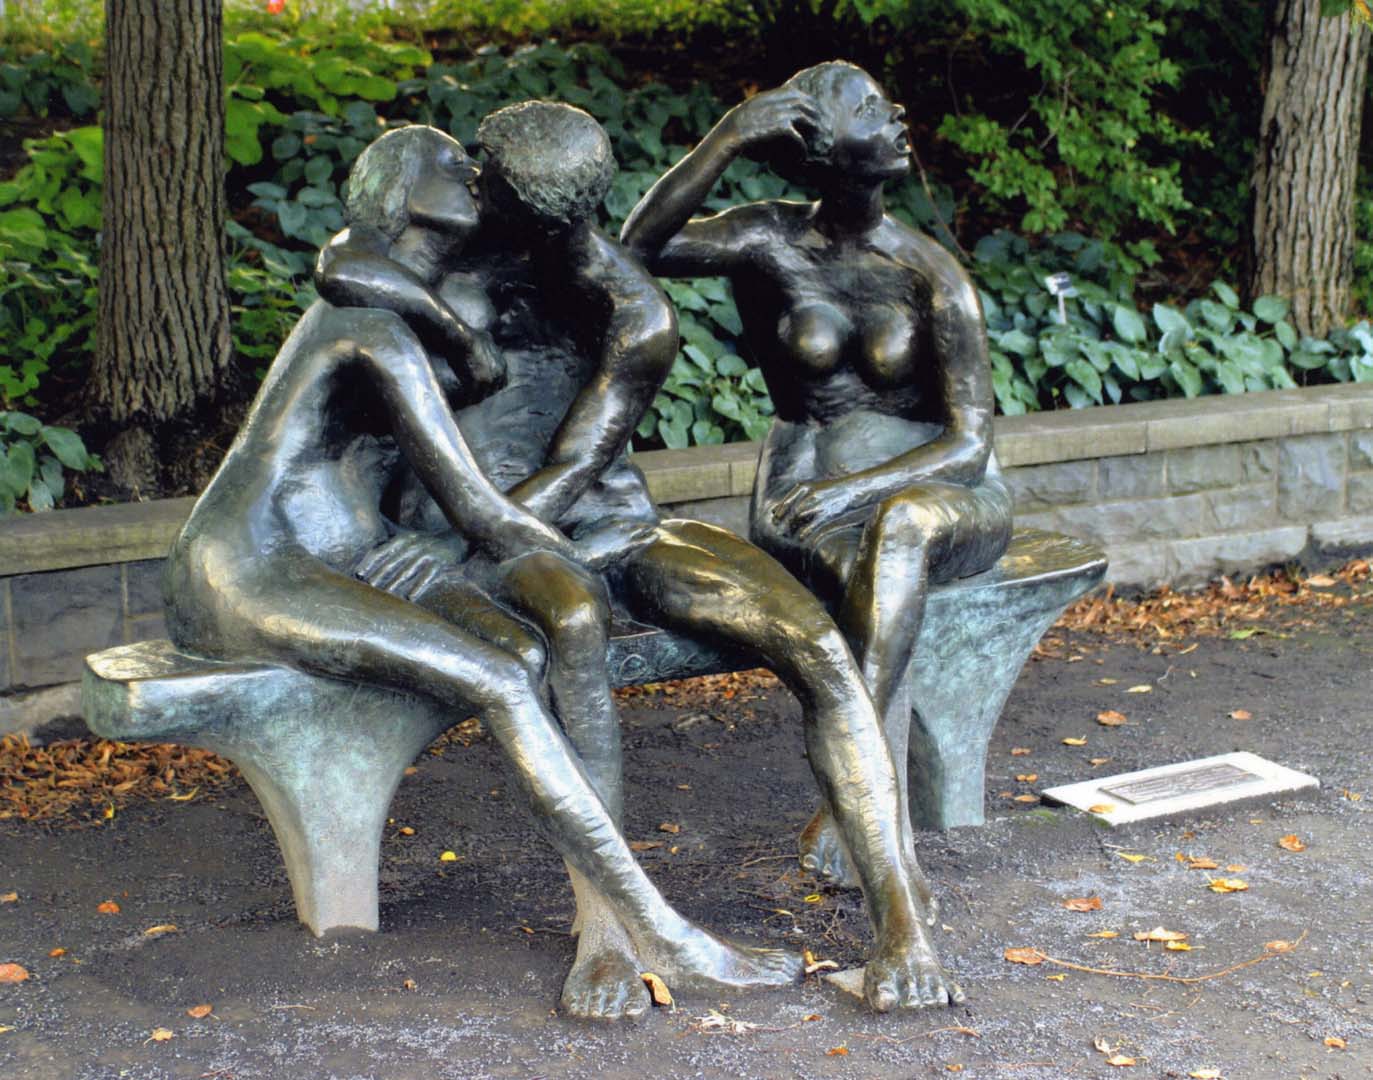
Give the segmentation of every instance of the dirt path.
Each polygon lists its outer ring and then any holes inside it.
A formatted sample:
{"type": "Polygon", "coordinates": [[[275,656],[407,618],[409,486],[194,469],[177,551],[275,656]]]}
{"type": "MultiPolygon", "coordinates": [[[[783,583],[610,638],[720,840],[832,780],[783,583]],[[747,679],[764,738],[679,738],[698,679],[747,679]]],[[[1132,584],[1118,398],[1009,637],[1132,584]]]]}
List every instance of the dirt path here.
{"type": "MultiPolygon", "coordinates": [[[[556,1015],[559,984],[571,958],[570,905],[560,866],[511,801],[489,741],[425,756],[401,788],[383,853],[382,934],[318,942],[295,922],[284,872],[258,804],[241,784],[207,799],[137,801],[97,828],[0,821],[0,901],[0,963],[22,964],[31,978],[0,988],[0,1076],[28,1080],[358,1078],[923,1077],[1221,1077],[1240,1079],[1373,1076],[1373,756],[1369,755],[1373,603],[1251,623],[1255,633],[1169,643],[1162,653],[1069,631],[1023,674],[992,744],[986,827],[921,837],[920,854],[942,900],[941,952],[971,995],[967,1007],[880,1018],[816,981],[782,992],[720,1000],[689,993],[635,1027],[587,1027],[556,1015]],[[1061,782],[1246,748],[1321,778],[1316,794],[1114,830],[1015,797],[1061,782]],[[1026,946],[1080,966],[1183,978],[1221,971],[1264,954],[1269,941],[1300,942],[1295,949],[1202,983],[1114,976],[1006,962],[1005,949],[1026,946]],[[1132,936],[1159,926],[1187,933],[1191,951],[1170,951],[1132,936]],[[1215,875],[1244,879],[1248,891],[1218,895],[1206,886],[1215,875]],[[1063,899],[1101,897],[1100,911],[1071,912],[1063,899]],[[1191,870],[1178,854],[1214,859],[1217,871],[1191,870]],[[1108,729],[1094,718],[1110,708],[1129,722],[1108,729]],[[1284,851],[1277,840],[1294,833],[1306,850],[1284,851]],[[185,1010],[203,1003],[214,1012],[195,1020],[185,1010]]],[[[813,804],[794,701],[782,691],[638,697],[625,708],[629,838],[652,844],[640,856],[665,893],[690,915],[725,933],[804,946],[846,966],[860,959],[866,934],[859,896],[822,887],[798,870],[789,852],[813,804]]]]}

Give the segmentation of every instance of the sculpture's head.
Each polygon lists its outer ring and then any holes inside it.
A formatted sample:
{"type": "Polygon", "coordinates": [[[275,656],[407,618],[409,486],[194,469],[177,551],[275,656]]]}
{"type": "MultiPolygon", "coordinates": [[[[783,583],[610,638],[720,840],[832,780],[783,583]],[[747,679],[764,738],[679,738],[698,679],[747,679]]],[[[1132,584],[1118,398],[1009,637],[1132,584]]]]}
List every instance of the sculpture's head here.
{"type": "Polygon", "coordinates": [[[491,112],[480,124],[476,137],[486,157],[483,172],[483,196],[495,213],[515,225],[531,226],[546,232],[560,232],[594,216],[609,189],[617,169],[609,138],[601,125],[586,112],[566,104],[541,101],[527,101],[491,112]]]}
{"type": "Polygon", "coordinates": [[[429,230],[457,243],[465,240],[477,227],[479,215],[473,192],[479,171],[458,141],[437,129],[422,125],[411,125],[389,131],[370,144],[357,158],[349,175],[345,214],[349,224],[375,227],[394,241],[411,225],[429,230]]]}
{"type": "Polygon", "coordinates": [[[784,171],[797,171],[802,178],[827,186],[847,178],[864,181],[894,179],[908,173],[910,148],[903,107],[890,101],[881,86],[866,71],[846,61],[830,61],[802,70],[783,85],[811,96],[820,111],[820,123],[808,133],[805,159],[783,157],[778,163],[784,171]]]}

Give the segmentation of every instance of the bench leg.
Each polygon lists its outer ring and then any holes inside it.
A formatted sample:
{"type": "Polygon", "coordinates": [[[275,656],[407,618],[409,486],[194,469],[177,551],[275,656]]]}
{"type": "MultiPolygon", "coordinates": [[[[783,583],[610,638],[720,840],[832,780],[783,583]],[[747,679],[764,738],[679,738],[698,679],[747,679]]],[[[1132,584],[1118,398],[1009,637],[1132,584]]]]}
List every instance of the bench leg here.
{"type": "Polygon", "coordinates": [[[1093,584],[1095,580],[1054,589],[1047,595],[1013,591],[1009,596],[993,590],[962,599],[957,609],[930,607],[910,672],[912,709],[909,748],[911,818],[915,829],[943,829],[984,823],[985,769],[988,744],[1007,697],[1033,647],[1070,601],[1093,584]]]}
{"type": "Polygon", "coordinates": [[[392,799],[407,766],[446,725],[431,704],[374,691],[358,692],[341,682],[336,701],[321,701],[319,691],[301,711],[279,713],[274,724],[231,725],[203,744],[234,761],[261,802],[278,841],[293,891],[298,917],[317,936],[346,929],[378,930],[378,881],[380,844],[392,799]]]}

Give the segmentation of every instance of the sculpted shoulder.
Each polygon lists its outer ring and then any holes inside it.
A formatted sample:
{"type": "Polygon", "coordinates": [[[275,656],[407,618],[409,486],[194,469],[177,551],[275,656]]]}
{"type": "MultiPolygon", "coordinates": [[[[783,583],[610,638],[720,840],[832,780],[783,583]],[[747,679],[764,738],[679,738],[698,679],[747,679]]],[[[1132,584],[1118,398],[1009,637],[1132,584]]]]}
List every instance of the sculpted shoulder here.
{"type": "Polygon", "coordinates": [[[972,280],[954,256],[934,239],[887,215],[877,235],[879,245],[885,254],[921,276],[931,288],[933,305],[936,310],[954,307],[977,313],[981,318],[981,306],[972,280]]]}

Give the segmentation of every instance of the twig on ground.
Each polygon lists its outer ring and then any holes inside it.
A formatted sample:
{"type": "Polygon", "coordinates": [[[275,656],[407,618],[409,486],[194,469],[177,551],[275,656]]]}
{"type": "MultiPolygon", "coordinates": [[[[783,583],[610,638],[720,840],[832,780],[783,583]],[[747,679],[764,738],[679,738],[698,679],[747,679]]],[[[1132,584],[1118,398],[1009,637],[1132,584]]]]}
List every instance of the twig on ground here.
{"type": "Polygon", "coordinates": [[[856,1033],[852,1037],[884,1042],[896,1045],[901,1045],[921,1039],[928,1038],[941,1033],[957,1033],[973,1038],[981,1038],[980,1032],[968,1027],[956,1025],[939,1028],[903,1038],[897,1038],[886,1034],[862,1032],[856,1033]]]}

